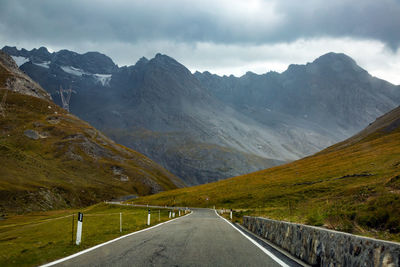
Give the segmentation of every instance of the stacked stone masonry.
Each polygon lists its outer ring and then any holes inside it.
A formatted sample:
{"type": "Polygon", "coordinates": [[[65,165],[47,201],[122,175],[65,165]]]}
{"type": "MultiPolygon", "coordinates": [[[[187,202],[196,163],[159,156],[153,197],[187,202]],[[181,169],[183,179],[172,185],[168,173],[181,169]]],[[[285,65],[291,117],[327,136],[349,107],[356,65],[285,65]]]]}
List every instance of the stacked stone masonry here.
{"type": "Polygon", "coordinates": [[[400,244],[398,243],[373,239],[311,226],[261,218],[244,216],[243,219],[243,225],[249,230],[259,236],[266,239],[274,244],[290,253],[292,255],[313,266],[391,266],[396,267],[400,266],[400,244]]]}

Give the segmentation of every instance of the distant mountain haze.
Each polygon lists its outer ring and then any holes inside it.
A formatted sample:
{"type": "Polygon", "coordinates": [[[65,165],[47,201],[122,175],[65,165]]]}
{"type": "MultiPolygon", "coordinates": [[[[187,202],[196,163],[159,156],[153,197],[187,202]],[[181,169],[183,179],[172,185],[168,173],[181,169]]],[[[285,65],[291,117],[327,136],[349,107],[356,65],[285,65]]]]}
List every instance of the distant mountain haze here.
{"type": "Polygon", "coordinates": [[[212,184],[179,189],[160,193],[134,200],[134,204],[144,204],[163,205],[168,204],[202,207],[232,207],[249,211],[258,216],[284,221],[293,221],[326,228],[355,234],[382,238],[379,233],[385,233],[385,239],[398,242],[400,229],[400,204],[399,200],[400,182],[400,106],[377,118],[361,131],[349,138],[325,149],[311,156],[283,165],[217,182],[212,184]]]}
{"type": "Polygon", "coordinates": [[[105,55],[95,52],[80,54],[66,50],[50,53],[43,47],[29,51],[6,46],[2,50],[14,57],[20,68],[49,92],[54,100],[60,105],[59,86],[75,90],[71,98],[70,111],[100,129],[113,139],[146,155],[182,179],[189,185],[201,184],[266,168],[313,154],[330,145],[349,137],[363,128],[376,118],[400,104],[400,88],[370,75],[345,54],[329,53],[305,65],[292,65],[283,73],[270,72],[260,75],[249,72],[241,77],[215,75],[207,72],[193,74],[184,66],[170,57],[160,54],[151,59],[142,58],[133,66],[118,67],[105,55]]]}
{"type": "Polygon", "coordinates": [[[195,76],[220,100],[248,114],[255,114],[254,118],[261,120],[268,120],[272,116],[268,116],[269,112],[274,112],[289,115],[294,118],[316,123],[326,129],[333,130],[348,136],[360,130],[376,118],[379,113],[381,115],[400,104],[399,94],[400,88],[380,79],[373,77],[360,67],[349,57],[343,54],[329,53],[320,57],[313,62],[305,65],[290,65],[288,69],[281,74],[274,72],[259,75],[249,72],[240,78],[214,75],[207,72],[202,73],[196,72],[195,76]]]}

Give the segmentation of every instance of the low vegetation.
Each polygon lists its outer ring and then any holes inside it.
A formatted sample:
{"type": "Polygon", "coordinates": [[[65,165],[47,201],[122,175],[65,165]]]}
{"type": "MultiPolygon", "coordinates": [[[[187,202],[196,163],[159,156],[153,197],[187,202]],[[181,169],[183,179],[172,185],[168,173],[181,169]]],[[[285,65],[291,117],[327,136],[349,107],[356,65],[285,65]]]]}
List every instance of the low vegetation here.
{"type": "Polygon", "coordinates": [[[163,205],[189,206],[227,208],[234,208],[236,221],[244,215],[261,216],[325,227],[342,231],[396,241],[400,240],[400,107],[386,116],[382,117],[364,131],[347,141],[340,143],[312,156],[284,165],[253,173],[209,184],[170,191],[134,200],[133,203],[147,203],[163,205]]]}
{"type": "Polygon", "coordinates": [[[106,199],[110,199],[125,195],[144,195],[175,188],[182,183],[176,177],[146,157],[130,149],[116,144],[85,122],[70,114],[53,103],[39,98],[25,95],[3,89],[0,93],[0,99],[8,92],[3,111],[5,115],[0,117],[0,217],[16,213],[27,212],[38,210],[64,209],[71,207],[84,207],[106,199]]]}
{"type": "MultiPolygon", "coordinates": [[[[78,247],[75,243],[77,214],[78,210],[63,210],[43,212],[39,212],[12,216],[5,220],[0,220],[0,266],[33,266],[61,258],[95,245],[147,227],[147,216],[148,212],[147,208],[132,207],[128,206],[112,205],[102,203],[79,210],[84,213],[83,221],[82,242],[78,247]],[[120,232],[120,213],[122,213],[122,232],[120,232]]],[[[168,220],[168,209],[151,209],[151,226],[168,220]]]]}

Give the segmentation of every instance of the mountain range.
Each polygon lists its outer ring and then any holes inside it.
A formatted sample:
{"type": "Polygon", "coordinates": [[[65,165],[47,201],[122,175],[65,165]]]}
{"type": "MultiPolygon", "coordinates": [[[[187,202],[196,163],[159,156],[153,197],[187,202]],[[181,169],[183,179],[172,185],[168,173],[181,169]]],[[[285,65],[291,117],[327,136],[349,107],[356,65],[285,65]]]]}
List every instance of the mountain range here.
{"type": "Polygon", "coordinates": [[[400,88],[383,80],[373,77],[349,57],[343,54],[329,53],[305,65],[292,65],[283,73],[270,72],[260,75],[249,72],[241,77],[215,75],[207,72],[193,74],[184,66],[169,56],[158,54],[152,59],[141,58],[135,65],[119,67],[108,57],[98,52],[80,54],[66,50],[50,53],[43,47],[29,51],[6,46],[2,49],[14,58],[20,68],[47,91],[57,103],[61,105],[59,88],[73,88],[69,111],[90,123],[116,141],[144,154],[184,180],[187,185],[201,184],[255,171],[298,159],[315,153],[326,147],[351,136],[366,126],[372,121],[400,104],[400,88]]]}
{"type": "Polygon", "coordinates": [[[0,191],[0,219],[8,213],[20,213],[24,212],[86,206],[101,201],[128,195],[132,197],[155,193],[184,186],[183,182],[175,176],[145,156],[133,150],[120,145],[111,140],[90,125],[56,105],[45,90],[20,70],[11,57],[0,50],[0,191]]]}

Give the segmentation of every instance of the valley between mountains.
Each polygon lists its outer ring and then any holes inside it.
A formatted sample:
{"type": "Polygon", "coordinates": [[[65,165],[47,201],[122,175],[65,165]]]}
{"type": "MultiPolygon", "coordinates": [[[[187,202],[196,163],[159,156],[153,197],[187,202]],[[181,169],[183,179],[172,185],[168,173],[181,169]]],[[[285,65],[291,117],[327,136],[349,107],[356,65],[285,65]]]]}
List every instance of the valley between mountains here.
{"type": "Polygon", "coordinates": [[[236,219],[246,214],[267,216],[278,219],[288,220],[392,240],[399,240],[400,224],[399,168],[400,164],[399,121],[400,87],[372,76],[344,54],[328,53],[305,65],[290,65],[284,73],[269,72],[261,75],[248,72],[241,77],[215,75],[208,72],[192,73],[184,66],[169,56],[158,54],[152,59],[141,58],[135,65],[119,67],[108,57],[97,52],[81,54],[66,50],[51,53],[44,47],[29,51],[5,46],[1,55],[0,96],[2,100],[0,125],[1,173],[1,213],[4,218],[9,214],[87,206],[103,200],[122,197],[135,198],[134,203],[159,205],[236,208],[236,219]],[[73,89],[68,112],[61,108],[60,86],[73,89]]]}
{"type": "Polygon", "coordinates": [[[400,102],[400,92],[399,87],[372,76],[344,54],[329,53],[306,65],[290,65],[284,73],[270,72],[260,75],[249,72],[241,77],[214,75],[208,72],[192,74],[186,67],[167,55],[157,54],[153,59],[141,58],[135,65],[119,67],[106,55],[96,52],[81,54],[66,50],[51,53],[44,47],[30,51],[7,46],[2,49],[14,58],[21,69],[46,90],[57,104],[61,105],[59,87],[73,89],[70,104],[71,113],[88,122],[114,140],[147,156],[190,185],[207,183],[275,166],[311,155],[351,136],[361,130],[378,117],[398,106],[400,102]]]}
{"type": "Polygon", "coordinates": [[[400,106],[381,117],[354,136],[344,141],[329,147],[311,156],[287,164],[209,184],[169,191],[138,199],[132,202],[143,204],[189,206],[203,207],[236,208],[236,220],[241,223],[244,215],[256,216],[326,227],[332,229],[389,240],[400,241],[400,106]]]}
{"type": "Polygon", "coordinates": [[[0,0],[0,267],[101,266],[227,266],[400,267],[400,0],[282,1],[277,0],[189,1],[180,0],[54,1],[0,0]]]}

